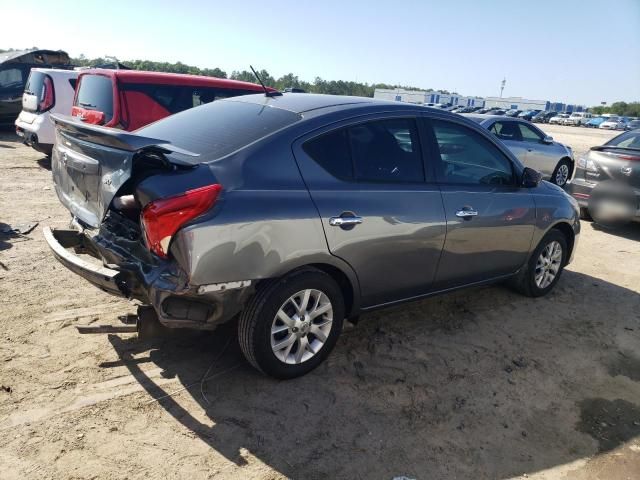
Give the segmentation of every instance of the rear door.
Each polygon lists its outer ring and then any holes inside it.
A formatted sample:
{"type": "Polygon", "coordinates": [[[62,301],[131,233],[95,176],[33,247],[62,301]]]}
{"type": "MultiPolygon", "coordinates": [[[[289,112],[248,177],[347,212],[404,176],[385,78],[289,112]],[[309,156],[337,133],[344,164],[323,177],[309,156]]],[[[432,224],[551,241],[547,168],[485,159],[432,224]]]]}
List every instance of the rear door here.
{"type": "Polygon", "coordinates": [[[445,219],[441,196],[430,171],[424,165],[419,119],[412,116],[394,116],[383,118],[372,118],[323,129],[296,142],[293,147],[296,159],[313,200],[319,212],[330,251],[350,264],[357,274],[360,283],[362,303],[365,308],[423,294],[428,291],[433,282],[445,236],[445,219]]]}
{"type": "Polygon", "coordinates": [[[434,287],[440,289],[451,288],[491,279],[516,272],[525,263],[530,249],[536,217],[535,203],[528,189],[519,187],[517,170],[511,160],[491,140],[468,126],[453,120],[432,120],[427,123],[432,127],[433,143],[435,152],[432,156],[436,158],[436,177],[441,189],[447,224],[447,235],[434,287]]]}

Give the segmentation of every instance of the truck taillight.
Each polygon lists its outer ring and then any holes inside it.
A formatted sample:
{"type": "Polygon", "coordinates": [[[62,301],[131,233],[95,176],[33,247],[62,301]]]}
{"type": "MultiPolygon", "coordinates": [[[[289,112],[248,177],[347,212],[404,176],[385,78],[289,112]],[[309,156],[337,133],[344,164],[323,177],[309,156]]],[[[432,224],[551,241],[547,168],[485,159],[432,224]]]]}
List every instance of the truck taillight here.
{"type": "Polygon", "coordinates": [[[45,112],[52,108],[54,104],[54,89],[52,80],[49,75],[45,75],[43,81],[43,88],[40,100],[38,104],[38,112],[45,112]]]}
{"type": "Polygon", "coordinates": [[[146,205],[142,213],[142,221],[147,247],[157,255],[164,258],[168,257],[169,247],[173,235],[186,223],[207,211],[214,205],[223,187],[218,184],[214,184],[187,191],[179,195],[163,199],[156,200],[146,205]]]}

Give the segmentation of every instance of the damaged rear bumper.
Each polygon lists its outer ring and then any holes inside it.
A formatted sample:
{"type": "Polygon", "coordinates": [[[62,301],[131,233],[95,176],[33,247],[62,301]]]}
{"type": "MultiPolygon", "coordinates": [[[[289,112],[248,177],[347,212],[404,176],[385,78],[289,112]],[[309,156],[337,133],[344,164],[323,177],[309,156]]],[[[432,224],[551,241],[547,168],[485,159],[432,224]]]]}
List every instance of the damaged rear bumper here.
{"type": "Polygon", "coordinates": [[[149,262],[135,256],[131,249],[122,248],[127,242],[131,248],[131,241],[106,232],[102,235],[90,235],[83,231],[68,229],[52,229],[46,226],[43,230],[45,239],[57,260],[67,268],[107,293],[137,300],[154,307],[160,323],[169,328],[190,328],[211,330],[238,314],[253,291],[252,281],[231,282],[211,285],[190,285],[186,274],[173,262],[149,262]]]}
{"type": "Polygon", "coordinates": [[[70,270],[79,275],[97,287],[109,293],[116,295],[124,295],[118,286],[118,282],[117,278],[120,272],[85,260],[80,257],[69,252],[66,248],[71,248],[78,249],[85,248],[84,241],[85,237],[80,232],[73,230],[53,230],[49,227],[43,227],[43,233],[46,241],[57,260],[70,270]]]}

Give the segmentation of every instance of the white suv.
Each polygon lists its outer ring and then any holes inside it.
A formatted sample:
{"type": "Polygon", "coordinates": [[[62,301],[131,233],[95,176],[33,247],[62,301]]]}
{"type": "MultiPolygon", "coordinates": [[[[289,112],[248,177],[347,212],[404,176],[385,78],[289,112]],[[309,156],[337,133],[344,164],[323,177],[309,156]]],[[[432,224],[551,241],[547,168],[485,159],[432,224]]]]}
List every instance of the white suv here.
{"type": "Polygon", "coordinates": [[[573,126],[580,126],[584,125],[592,118],[592,114],[587,112],[573,112],[569,117],[564,120],[563,124],[573,126]]]}
{"type": "Polygon", "coordinates": [[[55,140],[55,128],[49,117],[50,113],[58,113],[70,115],[75,92],[75,86],[79,71],[44,68],[32,68],[29,78],[26,84],[22,99],[22,111],[15,122],[17,134],[24,139],[24,143],[45,154],[50,156],[55,140]]]}

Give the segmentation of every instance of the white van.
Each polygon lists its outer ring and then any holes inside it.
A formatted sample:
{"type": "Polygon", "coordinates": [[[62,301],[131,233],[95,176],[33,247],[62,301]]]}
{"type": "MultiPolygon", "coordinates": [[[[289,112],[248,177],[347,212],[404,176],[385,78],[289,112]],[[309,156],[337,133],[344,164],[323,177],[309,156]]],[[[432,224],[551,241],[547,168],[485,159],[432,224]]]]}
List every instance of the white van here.
{"type": "Polygon", "coordinates": [[[587,112],[573,112],[569,117],[564,120],[564,125],[579,126],[585,125],[592,117],[592,114],[587,112]]]}
{"type": "Polygon", "coordinates": [[[50,113],[58,113],[70,115],[74,98],[76,82],[79,72],[72,70],[41,68],[32,68],[22,98],[22,111],[15,122],[17,135],[22,137],[25,143],[38,151],[50,156],[55,140],[55,128],[49,117],[50,113]]]}

